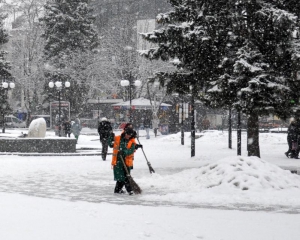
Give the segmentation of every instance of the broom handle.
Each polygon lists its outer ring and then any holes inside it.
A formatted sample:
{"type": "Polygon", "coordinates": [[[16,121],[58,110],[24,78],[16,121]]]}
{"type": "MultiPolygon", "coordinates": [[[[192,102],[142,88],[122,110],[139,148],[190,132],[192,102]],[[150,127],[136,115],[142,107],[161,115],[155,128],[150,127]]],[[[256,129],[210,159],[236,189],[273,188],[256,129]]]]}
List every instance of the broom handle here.
{"type": "MultiPolygon", "coordinates": [[[[153,168],[152,168],[151,164],[148,160],[142,147],[142,151],[144,155],[147,162],[148,167],[151,175],[153,171],[154,174],[155,172],[153,168]]],[[[139,140],[139,138],[137,138],[137,139],[139,143],[140,144],[141,144],[139,140]]]]}
{"type": "Polygon", "coordinates": [[[129,176],[130,176],[129,172],[125,163],[122,155],[120,153],[120,157],[124,167],[125,171],[128,177],[129,176]]]}
{"type": "MultiPolygon", "coordinates": [[[[144,148],[141,148],[146,160],[148,164],[150,163],[147,158],[143,149],[144,148]]],[[[137,138],[137,139],[140,145],[141,145],[141,144],[138,137],[137,138]]]]}

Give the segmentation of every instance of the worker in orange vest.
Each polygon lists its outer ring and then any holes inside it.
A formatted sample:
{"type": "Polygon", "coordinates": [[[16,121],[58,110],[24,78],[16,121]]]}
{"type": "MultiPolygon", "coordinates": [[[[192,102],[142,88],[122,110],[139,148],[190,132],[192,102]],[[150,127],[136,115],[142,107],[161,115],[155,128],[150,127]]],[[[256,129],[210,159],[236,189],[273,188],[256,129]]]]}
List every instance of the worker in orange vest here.
{"type": "Polygon", "coordinates": [[[114,180],[116,181],[116,185],[113,193],[126,193],[122,189],[124,185],[126,190],[130,195],[134,194],[128,180],[124,166],[122,162],[121,157],[124,161],[128,171],[130,173],[131,169],[133,169],[133,157],[135,152],[138,148],[142,148],[142,145],[136,143],[134,138],[135,132],[132,128],[127,128],[118,136],[112,136],[108,139],[110,147],[113,147],[113,152],[111,165],[112,165],[114,176],[114,180]]]}

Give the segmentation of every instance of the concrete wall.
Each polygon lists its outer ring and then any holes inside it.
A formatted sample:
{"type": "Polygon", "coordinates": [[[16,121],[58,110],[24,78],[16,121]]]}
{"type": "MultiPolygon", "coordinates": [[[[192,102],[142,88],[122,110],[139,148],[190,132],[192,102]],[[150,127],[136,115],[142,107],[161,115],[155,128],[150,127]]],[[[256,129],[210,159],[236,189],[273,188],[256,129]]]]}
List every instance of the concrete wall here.
{"type": "Polygon", "coordinates": [[[58,139],[50,139],[20,138],[13,139],[7,138],[1,138],[0,141],[0,152],[26,152],[31,153],[29,152],[48,153],[60,153],[69,152],[73,153],[76,152],[76,139],[68,139],[64,138],[58,139]]]}

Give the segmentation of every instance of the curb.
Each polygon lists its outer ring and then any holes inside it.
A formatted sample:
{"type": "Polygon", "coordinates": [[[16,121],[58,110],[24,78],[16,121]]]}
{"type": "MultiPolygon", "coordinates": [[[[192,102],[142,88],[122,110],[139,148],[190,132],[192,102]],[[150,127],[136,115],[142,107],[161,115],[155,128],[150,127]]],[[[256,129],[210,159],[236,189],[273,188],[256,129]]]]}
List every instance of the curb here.
{"type": "MultiPolygon", "coordinates": [[[[66,153],[30,153],[12,152],[2,152],[0,155],[5,155],[22,156],[34,156],[38,157],[43,156],[100,156],[103,154],[100,152],[84,152],[66,153]]],[[[110,155],[113,153],[109,153],[106,155],[110,155]]]]}

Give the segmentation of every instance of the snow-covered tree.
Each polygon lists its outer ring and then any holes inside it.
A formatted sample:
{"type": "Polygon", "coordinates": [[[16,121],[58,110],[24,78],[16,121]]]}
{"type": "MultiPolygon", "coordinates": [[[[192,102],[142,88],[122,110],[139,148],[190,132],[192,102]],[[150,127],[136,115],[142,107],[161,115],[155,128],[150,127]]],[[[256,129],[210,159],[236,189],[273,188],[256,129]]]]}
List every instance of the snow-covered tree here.
{"type": "Polygon", "coordinates": [[[92,10],[88,5],[89,0],[58,0],[54,1],[47,1],[45,8],[44,17],[40,19],[44,27],[44,31],[43,36],[46,42],[45,43],[44,53],[46,64],[51,67],[52,70],[46,74],[47,79],[45,89],[47,89],[47,84],[49,80],[60,80],[54,78],[58,76],[64,76],[63,79],[71,81],[71,87],[64,97],[71,102],[71,112],[78,115],[82,112],[86,101],[88,90],[87,74],[85,71],[91,63],[94,57],[92,53],[94,49],[98,46],[98,35],[93,24],[94,18],[92,14],[92,10]]]}
{"type": "Polygon", "coordinates": [[[298,39],[294,39],[293,33],[297,28],[297,17],[281,5],[276,3],[270,4],[269,1],[256,1],[232,1],[232,5],[227,6],[229,13],[227,17],[231,25],[228,29],[229,38],[227,42],[227,48],[220,64],[219,69],[223,72],[216,81],[212,81],[210,89],[207,91],[206,100],[214,104],[219,103],[222,98],[222,105],[232,107],[248,115],[248,127],[247,131],[248,143],[247,147],[249,156],[260,156],[259,143],[259,128],[258,124],[259,116],[273,114],[285,118],[293,114],[292,107],[290,100],[299,98],[299,94],[295,87],[295,75],[297,62],[299,61],[299,46],[296,48],[298,39]]]}
{"type": "Polygon", "coordinates": [[[6,5],[6,11],[13,17],[12,28],[10,32],[10,40],[8,45],[9,53],[8,57],[12,64],[11,72],[15,79],[16,83],[16,87],[14,91],[15,108],[25,107],[28,113],[27,118],[28,125],[30,118],[30,114],[34,114],[37,113],[37,105],[43,101],[41,96],[43,89],[43,70],[42,57],[44,41],[41,38],[41,28],[39,25],[38,19],[42,14],[43,6],[46,0],[11,0],[6,5]]]}
{"type": "Polygon", "coordinates": [[[143,36],[149,41],[157,43],[158,47],[146,51],[141,54],[150,59],[161,59],[165,61],[172,61],[178,70],[175,74],[160,73],[161,81],[167,84],[169,91],[188,92],[188,85],[193,85],[195,96],[215,107],[233,107],[248,115],[248,156],[260,156],[258,132],[258,116],[273,113],[286,118],[291,111],[289,100],[295,92],[293,88],[295,67],[299,54],[296,41],[292,36],[293,31],[297,29],[297,17],[292,13],[288,12],[282,1],[259,1],[253,0],[249,1],[239,0],[204,1],[198,0],[169,0],[175,9],[165,14],[160,14],[157,20],[163,24],[162,28],[143,36]]]}
{"type": "Polygon", "coordinates": [[[88,0],[57,0],[55,1],[48,1],[45,6],[44,17],[40,19],[43,21],[45,27],[43,36],[46,40],[45,49],[45,58],[51,61],[53,65],[59,68],[63,68],[65,64],[63,60],[67,60],[76,52],[84,52],[92,50],[98,46],[98,36],[93,25],[94,18],[92,15],[92,10],[88,6],[88,0]]]}
{"type": "Polygon", "coordinates": [[[1,110],[0,114],[0,118],[3,122],[3,119],[4,115],[5,115],[11,111],[11,109],[9,105],[7,93],[6,89],[2,86],[2,82],[6,81],[6,82],[10,80],[11,76],[10,69],[10,65],[8,61],[6,59],[7,52],[3,50],[3,45],[8,42],[8,36],[7,32],[3,27],[3,21],[6,17],[4,15],[0,14],[0,75],[1,83],[0,81],[1,86],[0,87],[0,110],[1,110]]]}

